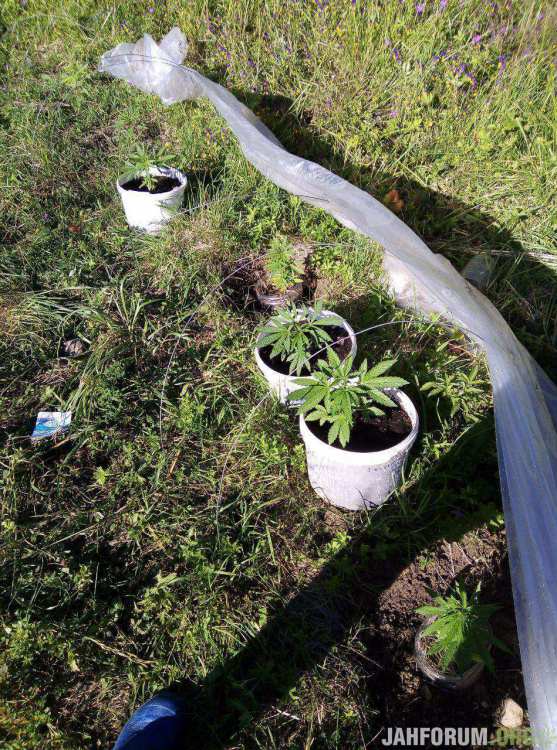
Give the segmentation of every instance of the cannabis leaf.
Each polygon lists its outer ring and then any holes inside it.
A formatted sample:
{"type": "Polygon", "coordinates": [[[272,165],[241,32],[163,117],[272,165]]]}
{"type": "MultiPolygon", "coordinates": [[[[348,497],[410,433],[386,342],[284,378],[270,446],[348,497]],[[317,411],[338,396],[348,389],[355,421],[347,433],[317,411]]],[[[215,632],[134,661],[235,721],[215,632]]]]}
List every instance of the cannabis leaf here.
{"type": "Polygon", "coordinates": [[[481,662],[493,673],[493,661],[489,650],[491,643],[508,652],[507,647],[494,636],[489,625],[489,620],[493,613],[498,609],[497,605],[479,603],[480,584],[470,598],[457,582],[453,592],[444,597],[436,595],[433,605],[426,605],[418,608],[416,612],[427,617],[435,617],[434,621],[424,629],[423,635],[432,637],[426,649],[429,656],[437,656],[441,670],[446,671],[453,665],[461,675],[475,663],[481,662]]]}
{"type": "Polygon", "coordinates": [[[289,373],[300,375],[304,368],[309,369],[313,349],[326,349],[332,338],[325,328],[335,327],[343,327],[343,320],[335,315],[330,314],[324,315],[322,305],[317,302],[314,307],[290,305],[276,312],[269,322],[259,329],[260,335],[256,344],[257,348],[271,347],[270,358],[278,357],[280,360],[289,363],[289,373]]]}
{"type": "Polygon", "coordinates": [[[141,186],[145,187],[151,193],[156,186],[156,176],[151,174],[151,168],[165,166],[176,158],[174,154],[169,151],[165,145],[150,153],[143,145],[139,144],[131,155],[130,159],[126,163],[126,167],[132,170],[141,180],[141,186]]]}
{"type": "Polygon", "coordinates": [[[277,235],[271,242],[269,251],[266,258],[265,264],[271,284],[278,292],[283,293],[289,288],[302,281],[303,275],[300,263],[295,260],[291,246],[286,237],[282,235],[277,235]]]}
{"type": "Polygon", "coordinates": [[[385,389],[400,388],[408,383],[401,378],[385,375],[397,360],[385,360],[368,369],[367,359],[363,361],[357,370],[353,370],[353,358],[349,357],[342,361],[334,350],[329,347],[326,359],[319,360],[315,369],[309,377],[299,378],[294,382],[301,387],[289,394],[288,400],[301,401],[299,413],[305,415],[306,421],[318,421],[321,426],[330,424],[327,438],[330,445],[338,439],[343,448],[348,444],[356,415],[367,416],[383,416],[385,411],[378,407],[396,408],[397,404],[385,393],[385,389]]]}

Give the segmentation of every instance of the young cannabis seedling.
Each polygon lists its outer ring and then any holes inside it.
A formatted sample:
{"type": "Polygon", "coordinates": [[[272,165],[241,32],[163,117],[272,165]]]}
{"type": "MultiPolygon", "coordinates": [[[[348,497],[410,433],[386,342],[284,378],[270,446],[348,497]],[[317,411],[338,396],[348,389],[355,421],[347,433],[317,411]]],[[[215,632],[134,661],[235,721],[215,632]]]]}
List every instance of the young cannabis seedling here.
{"type": "Polygon", "coordinates": [[[334,315],[322,316],[322,304],[317,303],[314,307],[290,305],[275,313],[268,323],[260,329],[261,337],[257,343],[257,348],[261,349],[268,346],[272,347],[270,355],[271,359],[279,357],[281,361],[289,363],[289,373],[300,375],[305,366],[309,369],[312,350],[325,349],[333,339],[326,329],[334,326],[343,327],[342,319],[334,315]]]}
{"type": "Polygon", "coordinates": [[[266,258],[265,264],[269,277],[270,283],[278,292],[283,293],[289,288],[302,281],[303,275],[300,265],[293,257],[292,248],[287,239],[281,235],[277,235],[271,242],[269,251],[266,258]]]}
{"type": "Polygon", "coordinates": [[[343,448],[348,444],[356,416],[364,417],[385,415],[381,407],[397,408],[397,404],[383,391],[388,388],[398,388],[408,384],[403,378],[385,375],[397,360],[386,360],[369,368],[365,359],[357,370],[352,370],[353,358],[349,357],[342,362],[334,350],[328,349],[326,360],[320,360],[311,376],[297,379],[296,383],[302,387],[289,394],[288,399],[302,402],[298,412],[304,415],[306,421],[318,421],[321,426],[326,424],[330,425],[327,438],[330,445],[338,439],[343,448]]]}
{"type": "Polygon", "coordinates": [[[141,144],[136,147],[129,160],[126,163],[126,167],[132,171],[141,179],[141,187],[145,187],[150,193],[155,189],[157,181],[157,176],[151,174],[150,170],[154,167],[158,167],[163,166],[175,159],[175,155],[170,152],[165,146],[159,148],[151,155],[147,149],[141,144]]]}
{"type": "Polygon", "coordinates": [[[420,607],[416,612],[427,617],[436,617],[434,621],[424,629],[422,634],[425,638],[429,637],[429,644],[425,646],[427,655],[437,661],[441,670],[446,672],[453,666],[461,675],[477,662],[483,663],[489,670],[493,672],[493,662],[489,649],[492,644],[506,651],[507,647],[493,635],[489,625],[489,620],[493,613],[498,609],[497,605],[479,603],[479,585],[470,597],[457,583],[453,592],[444,597],[438,596],[434,598],[434,604],[420,607]]]}

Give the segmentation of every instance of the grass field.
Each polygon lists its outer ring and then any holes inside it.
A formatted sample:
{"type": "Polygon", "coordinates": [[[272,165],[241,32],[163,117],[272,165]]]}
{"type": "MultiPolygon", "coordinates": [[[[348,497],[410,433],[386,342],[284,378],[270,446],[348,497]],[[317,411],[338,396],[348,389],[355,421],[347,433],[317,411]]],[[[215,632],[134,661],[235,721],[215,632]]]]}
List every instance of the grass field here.
{"type": "Polygon", "coordinates": [[[476,253],[489,252],[496,263],[487,293],[549,375],[557,379],[556,208],[557,163],[556,100],[557,18],[549,3],[481,1],[249,0],[3,1],[0,137],[0,329],[1,521],[0,744],[8,750],[109,748],[130,712],[160,688],[175,684],[191,702],[191,747],[278,748],[362,748],[379,746],[385,726],[490,725],[501,696],[524,700],[505,553],[489,381],[483,361],[470,352],[461,334],[397,309],[383,284],[380,249],[270,184],[246,163],[229,132],[206,101],[164,108],[158,100],[95,72],[98,59],[109,48],[149,32],[157,39],[177,24],[191,40],[187,63],[228,87],[266,122],[288,149],[332,169],[380,199],[400,193],[392,208],[437,251],[461,268],[476,253]],[[278,233],[311,246],[319,298],[346,316],[356,330],[387,323],[359,339],[360,358],[394,357],[420,411],[422,431],[400,493],[378,512],[349,515],[324,506],[310,489],[296,419],[270,399],[253,361],[254,328],[265,319],[249,300],[249,272],[233,270],[264,253],[278,233]],[[471,696],[450,700],[425,688],[412,663],[414,609],[467,565],[483,580],[487,597],[501,606],[499,632],[510,648],[471,696]],[[190,179],[184,210],[168,231],[153,239],[128,230],[114,183],[140,144],[153,151],[164,145],[190,179]],[[38,410],[72,408],[71,437],[57,445],[32,445],[28,439],[38,410]],[[78,336],[87,344],[85,355],[69,360],[59,359],[61,341],[78,336]]]}

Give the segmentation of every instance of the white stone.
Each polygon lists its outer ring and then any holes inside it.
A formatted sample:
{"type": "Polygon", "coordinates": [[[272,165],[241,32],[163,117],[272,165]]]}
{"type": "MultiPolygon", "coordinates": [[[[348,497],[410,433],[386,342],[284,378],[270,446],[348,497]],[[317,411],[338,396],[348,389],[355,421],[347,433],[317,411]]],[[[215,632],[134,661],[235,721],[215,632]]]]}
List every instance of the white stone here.
{"type": "Polygon", "coordinates": [[[520,705],[510,698],[506,698],[501,705],[499,723],[502,727],[510,729],[516,729],[522,726],[524,717],[524,712],[520,705]]]}

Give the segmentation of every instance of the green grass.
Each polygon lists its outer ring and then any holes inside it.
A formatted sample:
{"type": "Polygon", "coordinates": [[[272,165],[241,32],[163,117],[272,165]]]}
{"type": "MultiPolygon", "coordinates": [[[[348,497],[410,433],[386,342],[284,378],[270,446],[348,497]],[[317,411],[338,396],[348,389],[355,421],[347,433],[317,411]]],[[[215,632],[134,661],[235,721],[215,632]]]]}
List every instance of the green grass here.
{"type": "Polygon", "coordinates": [[[556,223],[555,15],[545,3],[428,2],[421,16],[413,3],[336,0],[319,4],[308,0],[143,2],[4,0],[3,15],[0,156],[0,285],[1,565],[0,739],[9,749],[109,747],[130,711],[160,687],[191,680],[199,714],[225,745],[237,747],[363,748],[387,721],[369,683],[365,638],[379,583],[365,571],[438,555],[434,542],[492,530],[503,541],[488,375],[460,334],[396,309],[383,284],[379,249],[269,183],[245,162],[227,128],[205,101],[166,108],[155,99],[95,72],[103,51],[148,32],[158,38],[177,24],[190,39],[189,64],[228,87],[266,122],[290,150],[323,164],[380,198],[396,188],[404,202],[401,217],[459,268],[476,252],[490,251],[497,259],[488,294],[535,357],[555,378],[557,341],[554,238],[556,223]],[[386,324],[360,337],[359,356],[400,358],[396,373],[407,379],[422,417],[421,437],[401,491],[380,513],[344,516],[330,512],[310,491],[296,420],[268,398],[253,361],[254,331],[263,316],[244,306],[245,288],[236,278],[220,283],[242,261],[263,254],[278,234],[311,243],[323,301],[349,319],[355,329],[386,324]],[[169,149],[190,179],[185,212],[159,237],[149,239],[128,231],[114,182],[140,146],[169,149]],[[58,447],[30,445],[28,437],[38,409],[73,408],[72,437],[58,447]],[[75,335],[89,343],[86,354],[65,364],[58,359],[60,342],[75,335]]]}

